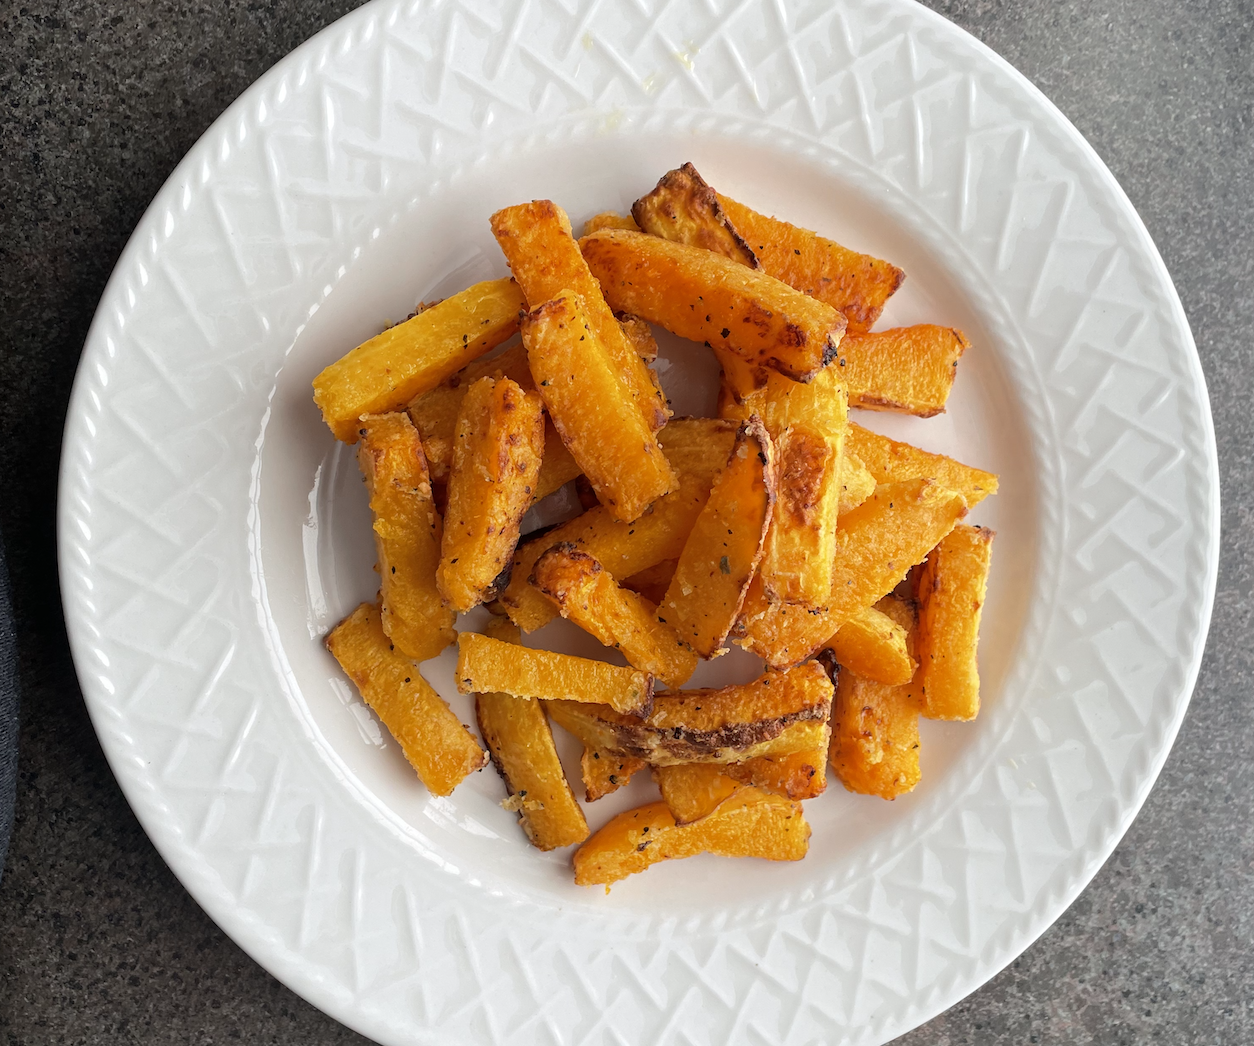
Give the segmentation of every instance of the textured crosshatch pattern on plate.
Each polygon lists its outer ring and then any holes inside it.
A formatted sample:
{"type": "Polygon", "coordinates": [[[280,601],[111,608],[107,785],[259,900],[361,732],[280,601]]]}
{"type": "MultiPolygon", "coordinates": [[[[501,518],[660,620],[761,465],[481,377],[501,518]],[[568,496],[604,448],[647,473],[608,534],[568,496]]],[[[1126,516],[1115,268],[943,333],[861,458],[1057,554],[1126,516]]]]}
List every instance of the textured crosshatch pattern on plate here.
{"type": "Polygon", "coordinates": [[[906,3],[374,3],[329,29],[262,78],[204,137],[156,199],[119,264],[88,340],[67,429],[60,516],[63,590],[75,656],[96,727],[127,795],[159,849],[210,914],[283,981],[347,1023],[386,1042],[880,1042],[924,1020],[993,975],[1062,910],[1113,847],[1164,760],[1191,690],[1209,615],[1217,543],[1215,454],[1204,387],[1182,312],[1152,245],[1117,187],[1076,136],[1019,77],[952,26],[906,3]],[[834,874],[812,867],[806,889],[731,910],[703,909],[687,918],[529,898],[423,845],[326,760],[270,623],[256,497],[271,389],[303,327],[392,217],[422,204],[457,172],[565,143],[660,132],[782,143],[884,203],[910,234],[951,259],[954,276],[995,333],[1032,437],[1040,502],[1034,600],[1003,701],[963,777],[950,777],[912,822],[834,874]]]}

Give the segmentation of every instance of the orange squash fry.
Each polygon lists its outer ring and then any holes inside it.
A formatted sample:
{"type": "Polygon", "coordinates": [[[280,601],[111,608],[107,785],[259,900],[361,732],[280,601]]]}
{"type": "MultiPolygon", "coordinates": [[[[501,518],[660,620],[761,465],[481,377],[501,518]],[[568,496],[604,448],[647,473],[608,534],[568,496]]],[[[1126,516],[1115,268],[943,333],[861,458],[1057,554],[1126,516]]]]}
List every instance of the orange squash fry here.
{"type": "Polygon", "coordinates": [[[867,607],[857,612],[837,630],[825,646],[832,651],[837,663],[864,678],[889,685],[902,685],[910,682],[917,666],[910,656],[907,646],[907,631],[881,610],[874,607],[867,607]]]}
{"type": "Polygon", "coordinates": [[[460,410],[452,466],[449,478],[440,563],[436,578],[441,593],[455,610],[463,612],[492,599],[508,581],[508,569],[518,540],[520,520],[534,499],[544,446],[544,423],[541,401],[535,393],[527,393],[511,380],[484,377],[469,390],[460,410]]]}
{"type": "Polygon", "coordinates": [[[405,408],[421,435],[432,479],[436,481],[446,481],[452,460],[457,418],[463,401],[470,387],[482,377],[507,378],[530,392],[534,387],[527,361],[525,349],[519,341],[492,357],[474,361],[436,387],[413,398],[405,408]]]}
{"type": "Polygon", "coordinates": [[[889,297],[898,289],[905,277],[904,272],[888,262],[850,250],[813,232],[761,214],[721,194],[717,197],[731,222],[757,256],[763,270],[800,291],[830,305],[846,318],[849,332],[867,331],[876,321],[889,297]]]}
{"type": "Polygon", "coordinates": [[[838,514],[838,518],[860,505],[873,493],[876,486],[876,480],[857,456],[850,451],[847,442],[844,446],[841,468],[841,490],[838,514]]]}
{"type": "Polygon", "coordinates": [[[960,330],[929,324],[923,324],[878,332],[849,335],[842,341],[836,363],[848,388],[850,407],[931,417],[943,411],[955,377],[958,361],[970,344],[960,330]]]}
{"type": "Polygon", "coordinates": [[[505,208],[490,217],[491,228],[526,299],[528,309],[533,311],[549,301],[571,293],[582,302],[582,311],[623,387],[625,396],[635,405],[651,432],[665,425],[670,413],[656,377],[640,358],[604,298],[601,288],[593,277],[571,233],[571,225],[565,212],[550,201],[540,200],[505,208]]]}
{"type": "Polygon", "coordinates": [[[596,491],[599,501],[626,523],[638,518],[651,503],[675,488],[675,475],[637,404],[624,394],[621,380],[592,327],[581,298],[567,290],[561,296],[537,306],[522,320],[522,331],[532,375],[561,439],[596,491]]]}
{"type": "Polygon", "coordinates": [[[656,606],[660,604],[671,581],[678,563],[677,559],[663,561],[629,576],[621,582],[622,586],[639,594],[656,606]]]}
{"type": "Polygon", "coordinates": [[[613,751],[643,759],[655,766],[695,762],[731,763],[756,757],[827,748],[832,685],[821,665],[810,661],[786,672],[768,672],[753,683],[713,690],[697,689],[655,696],[652,713],[642,719],[585,703],[555,700],[547,704],[552,719],[579,739],[586,747],[613,751]]]}
{"type": "Polygon", "coordinates": [[[833,716],[831,759],[833,770],[848,790],[891,800],[912,790],[920,779],[919,754],[918,703],[910,685],[892,686],[862,678],[843,668],[838,675],[833,716]]]}
{"type": "Polygon", "coordinates": [[[777,755],[760,756],[743,762],[726,764],[692,763],[654,767],[652,772],[664,799],[679,824],[689,823],[704,817],[741,785],[748,785],[796,800],[813,798],[825,791],[828,750],[826,746],[806,751],[777,755]]]}
{"type": "Polygon", "coordinates": [[[335,437],[351,444],[358,439],[358,420],[362,415],[384,413],[401,409],[416,396],[439,386],[444,380],[515,333],[523,300],[519,287],[510,278],[479,283],[382,332],[325,369],[313,380],[314,398],[335,437]]]}
{"type": "Polygon", "coordinates": [[[619,650],[632,666],[654,676],[670,688],[679,688],[692,675],[698,664],[698,656],[681,643],[674,628],[658,620],[655,606],[630,590],[620,587],[595,558],[571,543],[559,543],[546,551],[537,561],[530,582],[555,603],[562,615],[609,647],[619,650]]]}
{"type": "Polygon", "coordinates": [[[501,594],[500,601],[508,616],[526,632],[534,631],[558,617],[557,606],[528,582],[536,562],[549,547],[564,541],[573,543],[593,556],[615,577],[627,577],[664,560],[677,559],[697,517],[709,497],[709,486],[697,478],[682,476],[677,490],[659,500],[639,519],[629,524],[616,521],[606,507],[597,505],[569,521],[521,544],[515,552],[510,582],[501,594]]]}
{"type": "Polygon", "coordinates": [[[624,334],[634,350],[643,361],[654,361],[658,353],[658,346],[650,325],[644,320],[639,317],[626,313],[615,313],[617,320],[624,334]]]}
{"type": "Polygon", "coordinates": [[[830,592],[837,520],[842,492],[841,478],[844,438],[847,427],[847,394],[836,366],[827,367],[808,383],[801,384],[769,370],[751,368],[735,358],[723,359],[723,386],[732,392],[723,409],[724,417],[741,419],[758,413],[776,445],[779,493],[759,570],[764,590],[771,600],[815,606],[824,605],[830,592]]]}
{"type": "Polygon", "coordinates": [[[759,756],[739,763],[728,764],[723,770],[735,780],[797,800],[811,799],[821,794],[826,790],[826,768],[828,760],[828,745],[824,745],[807,750],[759,756]]]}
{"type": "Polygon", "coordinates": [[[325,644],[366,701],[384,723],[425,785],[435,795],[446,796],[470,773],[486,765],[488,756],[444,701],[420,674],[416,665],[397,650],[385,635],[377,606],[363,603],[328,635],[325,644]]]}
{"type": "Polygon", "coordinates": [[[500,692],[516,697],[605,705],[629,718],[648,714],[653,702],[653,678],[646,673],[598,661],[549,651],[519,647],[477,633],[461,632],[458,637],[457,687],[461,693],[500,692]]]}
{"type": "Polygon", "coordinates": [[[683,641],[705,659],[719,652],[739,613],[747,589],[760,560],[775,501],[776,485],[774,448],[762,422],[755,417],[742,424],[727,465],[714,484],[708,501],[696,520],[681,553],[676,570],[658,611],[659,618],[674,627],[683,641]]]}
{"type": "Polygon", "coordinates": [[[807,381],[835,357],[845,324],[843,316],[830,306],[798,292],[781,281],[709,251],[649,235],[616,230],[602,230],[580,241],[587,262],[614,309],[630,312],[681,336],[733,354],[753,365],[769,366],[799,381],[807,381]]]}
{"type": "Polygon", "coordinates": [[[359,423],[358,459],[370,499],[380,584],[381,618],[384,631],[404,655],[418,662],[432,658],[455,641],[455,612],[446,605],[435,583],[443,525],[436,509],[417,432],[403,412],[364,416],[359,423]]]}
{"type": "Polygon", "coordinates": [[[581,235],[586,236],[603,229],[619,229],[638,232],[641,230],[631,215],[621,215],[615,212],[601,212],[585,221],[581,235]]]}
{"type": "Polygon", "coordinates": [[[918,579],[919,617],[917,644],[920,667],[916,687],[923,700],[923,716],[935,719],[968,720],[976,718],[981,700],[977,656],[978,634],[990,563],[993,532],[986,528],[959,525],[935,547],[920,570],[918,579]]]}
{"type": "Polygon", "coordinates": [[[925,478],[935,479],[940,485],[963,494],[970,509],[998,489],[998,477],[994,474],[966,465],[946,456],[925,451],[906,443],[892,440],[851,422],[846,437],[846,451],[856,456],[879,484],[892,483],[925,478]]]}
{"type": "Polygon", "coordinates": [[[731,223],[714,192],[690,162],[666,173],[652,191],[639,199],[632,205],[632,216],[642,231],[670,240],[709,250],[754,269],[760,268],[757,257],[731,223]]]}
{"type": "Polygon", "coordinates": [[[706,817],[689,825],[678,825],[664,802],[653,803],[618,815],[591,837],[574,855],[575,880],[578,885],[608,885],[658,862],[705,853],[737,857],[753,856],[774,860],[800,860],[808,850],[810,830],[798,803],[757,789],[741,787],[706,817]]]}
{"type": "Polygon", "coordinates": [[[740,788],[740,784],[726,773],[727,765],[709,763],[688,763],[654,767],[652,773],[665,802],[677,824],[687,824],[707,816],[723,801],[740,788]]]}
{"type": "Polygon", "coordinates": [[[678,474],[699,478],[709,488],[725,467],[734,445],[739,428],[739,421],[709,418],[674,418],[657,436],[668,460],[678,474]]]}
{"type": "Polygon", "coordinates": [[[767,600],[760,585],[751,587],[742,616],[743,645],[777,668],[797,663],[817,651],[842,624],[892,590],[967,512],[963,496],[931,480],[917,480],[901,483],[881,484],[871,498],[839,520],[832,593],[825,610],[817,611],[767,600]]]}
{"type": "MultiPolygon", "coordinates": [[[[509,794],[507,804],[518,813],[525,832],[535,846],[545,851],[582,842],[590,834],[583,813],[565,777],[546,716],[540,703],[532,700],[521,700],[502,693],[483,693],[475,695],[476,715],[480,733],[488,747],[494,765],[504,782],[509,794]]],[[[518,629],[503,618],[494,618],[487,628],[491,637],[506,642],[519,643],[518,629]]]]}
{"type": "Polygon", "coordinates": [[[580,468],[561,440],[552,424],[551,419],[546,416],[543,453],[532,499],[533,503],[542,499],[553,493],[566,484],[582,475],[580,468]]]}
{"type": "Polygon", "coordinates": [[[602,749],[585,747],[581,759],[581,770],[588,802],[595,801],[617,790],[629,782],[633,775],[648,766],[643,760],[602,749]]]}

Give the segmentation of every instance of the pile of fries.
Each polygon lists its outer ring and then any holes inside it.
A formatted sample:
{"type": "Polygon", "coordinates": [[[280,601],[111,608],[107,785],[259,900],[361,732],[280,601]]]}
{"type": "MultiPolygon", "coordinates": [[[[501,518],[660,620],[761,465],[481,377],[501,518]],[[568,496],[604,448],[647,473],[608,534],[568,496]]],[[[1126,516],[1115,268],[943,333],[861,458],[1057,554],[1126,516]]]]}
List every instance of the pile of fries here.
{"type": "Polygon", "coordinates": [[[686,163],[634,204],[631,216],[598,214],[575,240],[566,214],[549,200],[519,204],[491,215],[491,227],[514,276],[471,286],[359,346],[315,378],[314,398],[336,438],[355,444],[370,496],[381,585],[377,604],[363,604],[331,632],[325,644],[396,739],[426,787],[442,796],[492,758],[529,840],[543,851],[582,843],[573,858],[576,883],[607,885],[662,860],[704,853],[797,861],[807,852],[810,831],[800,803],[825,791],[828,764],[847,790],[892,800],[919,781],[919,717],[970,721],[980,709],[976,646],[993,533],[960,520],[998,486],[990,473],[873,433],[848,419],[849,407],[930,416],[943,410],[967,341],[960,331],[929,325],[871,332],[902,271],[719,195],[686,163]],[[658,353],[650,323],[694,342],[691,352],[713,351],[723,369],[717,418],[674,418],[650,363],[658,353]],[[592,835],[557,756],[551,721],[581,741],[583,787],[591,803],[649,768],[662,799],[616,816],[592,835]],[[563,616],[625,658],[627,666],[521,646],[520,637],[563,616]],[[764,673],[748,685],[684,690],[699,661],[724,653],[730,640],[763,659],[764,673]],[[417,665],[456,642],[458,690],[474,694],[481,743],[423,678],[417,665]],[[519,535],[528,508],[576,480],[584,513],[543,532],[519,535]],[[493,615],[485,632],[457,631],[458,615],[484,604],[493,615]]]}

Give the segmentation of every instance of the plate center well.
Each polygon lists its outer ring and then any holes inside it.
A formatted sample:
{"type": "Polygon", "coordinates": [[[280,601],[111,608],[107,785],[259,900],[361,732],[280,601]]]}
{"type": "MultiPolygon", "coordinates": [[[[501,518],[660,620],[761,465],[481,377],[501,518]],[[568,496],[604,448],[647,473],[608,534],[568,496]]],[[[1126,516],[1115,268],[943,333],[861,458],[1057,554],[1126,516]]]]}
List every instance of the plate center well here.
{"type": "MultiPolygon", "coordinates": [[[[1037,495],[1033,456],[1015,390],[1001,361],[1014,348],[993,341],[990,322],[961,290],[961,281],[918,235],[910,207],[890,190],[872,200],[836,170],[801,159],[781,146],[759,146],[683,134],[613,135],[539,146],[486,161],[425,195],[399,216],[380,215],[354,260],[345,244],[346,272],[301,332],[280,375],[263,444],[258,504],[268,618],[323,756],[358,786],[363,803],[416,839],[415,861],[435,853],[445,869],[491,889],[602,902],[570,884],[569,853],[542,854],[528,845],[512,814],[498,806],[506,789],[491,767],[471,777],[446,800],[430,796],[391,739],[322,647],[321,637],[355,606],[378,592],[370,516],[353,449],[334,442],[311,400],[310,381],[321,368],[416,306],[509,271],[488,229],[488,216],[500,206],[546,196],[567,209],[575,228],[599,210],[624,210],[666,170],[690,159],[718,189],[755,207],[899,264],[909,274],[878,327],[931,322],[961,327],[974,345],[961,364],[947,414],[926,420],[859,412],[855,420],[877,430],[1000,473],[1002,490],[968,518],[998,531],[980,652],[986,714],[973,725],[923,723],[923,781],[913,794],[893,803],[848,794],[833,778],[827,794],[805,806],[814,831],[810,857],[792,867],[702,858],[659,867],[616,888],[608,903],[715,907],[798,891],[859,867],[926,815],[946,784],[970,772],[982,740],[1016,699],[1004,686],[1019,650],[1037,570],[1037,495]]],[[[718,369],[709,350],[659,332],[659,373],[677,414],[714,414],[718,369]]],[[[702,667],[690,685],[722,685],[755,677],[758,660],[736,650],[702,667]]],[[[562,621],[529,636],[528,644],[613,659],[598,643],[562,621]]],[[[472,702],[454,688],[452,649],[420,669],[466,723],[474,725],[472,702]]],[[[627,788],[585,809],[593,830],[614,813],[657,796],[643,774],[627,788]]],[[[578,796],[578,744],[554,728],[578,796]]],[[[570,500],[545,507],[546,521],[575,511],[570,500]]],[[[460,627],[477,628],[484,611],[465,616],[460,627]]]]}

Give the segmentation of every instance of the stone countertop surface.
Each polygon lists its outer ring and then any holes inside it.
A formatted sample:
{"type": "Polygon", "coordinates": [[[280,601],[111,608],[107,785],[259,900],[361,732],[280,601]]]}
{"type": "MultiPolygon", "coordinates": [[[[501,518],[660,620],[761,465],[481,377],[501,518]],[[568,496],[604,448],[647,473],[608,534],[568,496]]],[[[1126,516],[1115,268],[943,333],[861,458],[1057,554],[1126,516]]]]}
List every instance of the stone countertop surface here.
{"type": "MultiPolygon", "coordinates": [[[[88,719],[68,652],[56,581],[53,519],[60,434],[77,359],[103,286],[131,230],[174,165],[227,104],[284,54],[353,6],[348,0],[12,0],[0,15],[0,184],[0,525],[13,577],[24,697],[16,822],[0,890],[0,1043],[365,1043],[278,983],[231,942],[193,902],[147,840],[114,781],[88,719]]],[[[931,5],[992,47],[1040,87],[1088,138],[1127,192],[1160,249],[1187,310],[1210,389],[1222,473],[1223,546],[1213,624],[1192,705],[1160,779],[1124,840],[1081,897],[1039,941],[970,998],[898,1041],[913,1046],[1011,1042],[1051,1044],[1254,1044],[1254,495],[1254,4],[1247,0],[930,0],[931,5]]]]}

